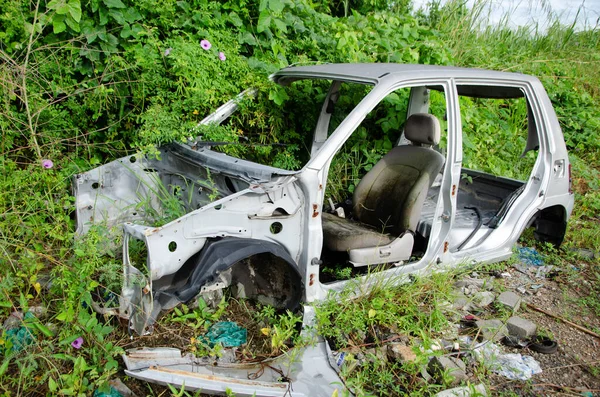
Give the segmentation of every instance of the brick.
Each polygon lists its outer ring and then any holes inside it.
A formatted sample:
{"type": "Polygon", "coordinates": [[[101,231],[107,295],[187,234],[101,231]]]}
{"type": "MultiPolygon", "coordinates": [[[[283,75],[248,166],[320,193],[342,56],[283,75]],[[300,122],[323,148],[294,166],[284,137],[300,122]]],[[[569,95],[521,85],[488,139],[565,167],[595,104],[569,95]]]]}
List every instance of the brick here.
{"type": "Polygon", "coordinates": [[[512,316],[507,322],[506,326],[510,335],[517,337],[521,339],[526,339],[531,337],[535,335],[537,330],[537,325],[530,321],[517,316],[512,316]]]}
{"type": "Polygon", "coordinates": [[[510,309],[515,313],[519,310],[522,300],[518,295],[513,292],[509,291],[505,291],[498,296],[497,301],[500,304],[510,309]]]}

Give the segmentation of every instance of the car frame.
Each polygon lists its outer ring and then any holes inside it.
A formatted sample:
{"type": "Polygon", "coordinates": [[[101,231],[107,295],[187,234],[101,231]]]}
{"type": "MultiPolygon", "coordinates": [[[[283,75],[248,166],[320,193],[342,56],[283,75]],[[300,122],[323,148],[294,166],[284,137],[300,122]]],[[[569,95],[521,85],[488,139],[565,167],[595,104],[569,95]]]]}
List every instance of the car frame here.
{"type": "MultiPolygon", "coordinates": [[[[264,381],[247,381],[251,365],[214,369],[175,349],[137,349],[124,355],[128,375],[155,382],[175,384],[212,393],[224,393],[226,386],[239,395],[318,395],[332,391],[340,381],[327,344],[309,327],[314,321],[314,303],[348,287],[348,280],[322,283],[319,276],[324,246],[323,218],[329,207],[325,193],[331,160],[367,116],[388,94],[402,88],[411,89],[407,115],[429,114],[428,94],[431,87],[444,90],[446,101],[447,148],[436,185],[440,192],[430,208],[426,249],[418,259],[402,258],[374,276],[359,276],[361,287],[357,294],[367,293],[369,286],[383,278],[399,283],[409,280],[409,275],[423,275],[463,264],[500,261],[511,257],[513,246],[526,228],[533,227],[537,238],[560,245],[573,205],[569,159],[562,132],[548,95],[537,78],[521,74],[441,66],[389,64],[328,64],[286,67],[270,77],[276,84],[287,85],[303,79],[320,79],[332,82],[322,107],[312,141],[311,157],[300,171],[288,171],[239,159],[217,152],[197,138],[184,143],[176,142],[159,148],[160,156],[127,156],[74,177],[78,233],[83,236],[93,224],[122,225],[124,281],[118,308],[94,307],[101,313],[118,315],[128,320],[130,328],[140,335],[150,332],[160,312],[201,295],[219,294],[224,288],[238,285],[246,296],[258,298],[281,308],[294,309],[304,305],[304,334],[316,338],[317,343],[300,348],[296,362],[289,364],[295,390],[288,390],[289,382],[278,382],[279,374],[265,372],[264,381]],[[464,177],[462,127],[458,97],[462,94],[477,96],[484,92],[491,98],[525,96],[533,128],[529,128],[526,151],[537,150],[537,159],[528,180],[522,182],[470,172],[486,193],[504,197],[502,206],[496,213],[493,227],[483,226],[480,214],[468,224],[480,224],[478,228],[459,226],[461,181],[464,177]],[[139,224],[148,216],[148,208],[161,208],[158,193],[165,185],[189,192],[194,207],[187,214],[160,227],[139,224]],[[332,112],[328,108],[335,100],[342,82],[372,85],[372,89],[330,135],[327,131],[332,112]],[[131,240],[142,240],[147,250],[146,270],[132,265],[128,251],[131,240]],[[274,258],[269,267],[258,264],[240,266],[246,259],[267,254],[274,258]],[[199,186],[197,179],[211,182],[199,186]],[[180,280],[184,268],[186,280],[180,280]]],[[[200,124],[221,123],[237,110],[237,102],[256,93],[250,89],[222,106],[200,124]]],[[[356,267],[389,262],[382,260],[355,262],[356,267]]],[[[407,145],[406,139],[399,139],[398,146],[407,145]]]]}

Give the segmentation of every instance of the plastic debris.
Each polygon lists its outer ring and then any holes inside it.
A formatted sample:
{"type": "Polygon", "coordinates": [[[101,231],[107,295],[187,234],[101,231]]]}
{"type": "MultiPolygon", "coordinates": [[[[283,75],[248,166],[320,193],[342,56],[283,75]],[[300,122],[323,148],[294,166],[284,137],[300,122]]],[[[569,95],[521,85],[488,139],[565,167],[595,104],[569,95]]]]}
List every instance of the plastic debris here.
{"type": "Polygon", "coordinates": [[[208,344],[212,347],[219,343],[224,347],[235,347],[247,343],[247,330],[244,328],[239,326],[234,322],[218,322],[212,325],[211,325],[206,334],[206,338],[208,339],[208,344]]]}
{"type": "MultiPolygon", "coordinates": [[[[24,325],[18,327],[6,330],[7,339],[12,345],[11,351],[15,352],[19,352],[29,345],[34,342],[34,337],[30,330],[24,325]]],[[[27,312],[24,317],[24,320],[34,319],[35,317],[31,312],[27,312]]]]}
{"type": "Polygon", "coordinates": [[[540,253],[536,249],[528,247],[522,247],[518,249],[518,255],[520,262],[528,266],[543,266],[543,259],[540,253]]]}
{"type": "Polygon", "coordinates": [[[123,397],[123,395],[117,390],[112,386],[109,386],[107,391],[101,391],[101,389],[94,390],[93,397],[123,397]]]}
{"type": "Polygon", "coordinates": [[[528,380],[534,375],[542,372],[540,365],[533,357],[519,354],[502,354],[500,349],[496,344],[489,342],[484,342],[479,344],[473,349],[473,353],[477,359],[494,372],[507,378],[513,380],[528,380]]]}

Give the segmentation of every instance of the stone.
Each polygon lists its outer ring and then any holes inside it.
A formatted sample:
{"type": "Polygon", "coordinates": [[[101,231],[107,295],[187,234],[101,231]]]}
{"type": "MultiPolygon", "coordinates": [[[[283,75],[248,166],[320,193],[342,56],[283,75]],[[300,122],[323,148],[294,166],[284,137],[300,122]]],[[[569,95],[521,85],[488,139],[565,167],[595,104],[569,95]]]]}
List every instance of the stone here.
{"type": "Polygon", "coordinates": [[[41,306],[33,306],[29,307],[29,311],[39,319],[44,319],[47,315],[47,308],[43,306],[39,305],[41,306]]]}
{"type": "Polygon", "coordinates": [[[3,328],[4,330],[8,330],[20,327],[22,324],[22,313],[18,312],[12,312],[4,322],[3,324],[3,328]]]}
{"type": "Polygon", "coordinates": [[[474,302],[474,303],[478,305],[479,307],[484,308],[488,306],[493,303],[496,297],[494,293],[493,292],[485,291],[476,292],[473,298],[474,302]]]}
{"type": "Polygon", "coordinates": [[[452,378],[451,384],[455,385],[467,379],[466,370],[466,365],[459,358],[441,356],[439,357],[434,357],[429,361],[427,369],[428,371],[437,383],[443,383],[445,373],[452,378]]]}
{"type": "Polygon", "coordinates": [[[475,286],[477,288],[481,288],[484,286],[485,280],[481,279],[469,278],[465,278],[455,282],[454,286],[457,288],[471,287],[475,286]]]}
{"type": "Polygon", "coordinates": [[[387,346],[387,355],[390,361],[394,361],[402,363],[415,361],[417,357],[416,355],[410,347],[400,343],[392,343],[387,346]]]}
{"type": "Polygon", "coordinates": [[[497,297],[497,302],[502,305],[512,310],[513,313],[515,313],[519,310],[522,300],[518,295],[510,291],[506,291],[502,293],[497,297]]]}
{"type": "Polygon", "coordinates": [[[507,322],[506,326],[508,331],[511,336],[517,337],[521,339],[526,339],[531,337],[535,335],[537,328],[536,324],[526,319],[516,316],[512,316],[507,322]]]}
{"type": "Polygon", "coordinates": [[[365,350],[365,360],[371,363],[379,365],[383,365],[388,362],[387,361],[387,352],[381,347],[376,347],[378,348],[373,348],[365,350]]]}
{"type": "Polygon", "coordinates": [[[497,319],[493,319],[491,320],[480,320],[476,321],[476,325],[478,328],[480,334],[484,340],[495,341],[493,342],[499,341],[505,336],[509,334],[506,327],[502,321],[497,319]]]}
{"type": "Polygon", "coordinates": [[[459,387],[442,391],[436,394],[435,393],[435,397],[463,397],[480,396],[487,397],[487,392],[483,384],[479,384],[475,385],[459,387]]]}

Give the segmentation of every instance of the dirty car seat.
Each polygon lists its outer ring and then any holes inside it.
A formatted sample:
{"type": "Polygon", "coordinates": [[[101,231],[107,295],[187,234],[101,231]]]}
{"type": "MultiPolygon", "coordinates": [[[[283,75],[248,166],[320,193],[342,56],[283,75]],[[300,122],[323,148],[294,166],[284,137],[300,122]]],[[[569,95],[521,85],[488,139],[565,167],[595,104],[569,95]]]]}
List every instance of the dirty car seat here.
{"type": "Polygon", "coordinates": [[[355,222],[329,214],[323,213],[323,224],[324,242],[327,248],[333,251],[348,251],[352,263],[357,266],[406,260],[410,258],[414,241],[413,234],[418,222],[427,192],[444,163],[444,156],[430,147],[439,143],[440,137],[440,121],[433,115],[422,113],[410,115],[405,124],[405,137],[413,144],[395,147],[389,152],[362,178],[353,195],[353,213],[355,222]]]}

